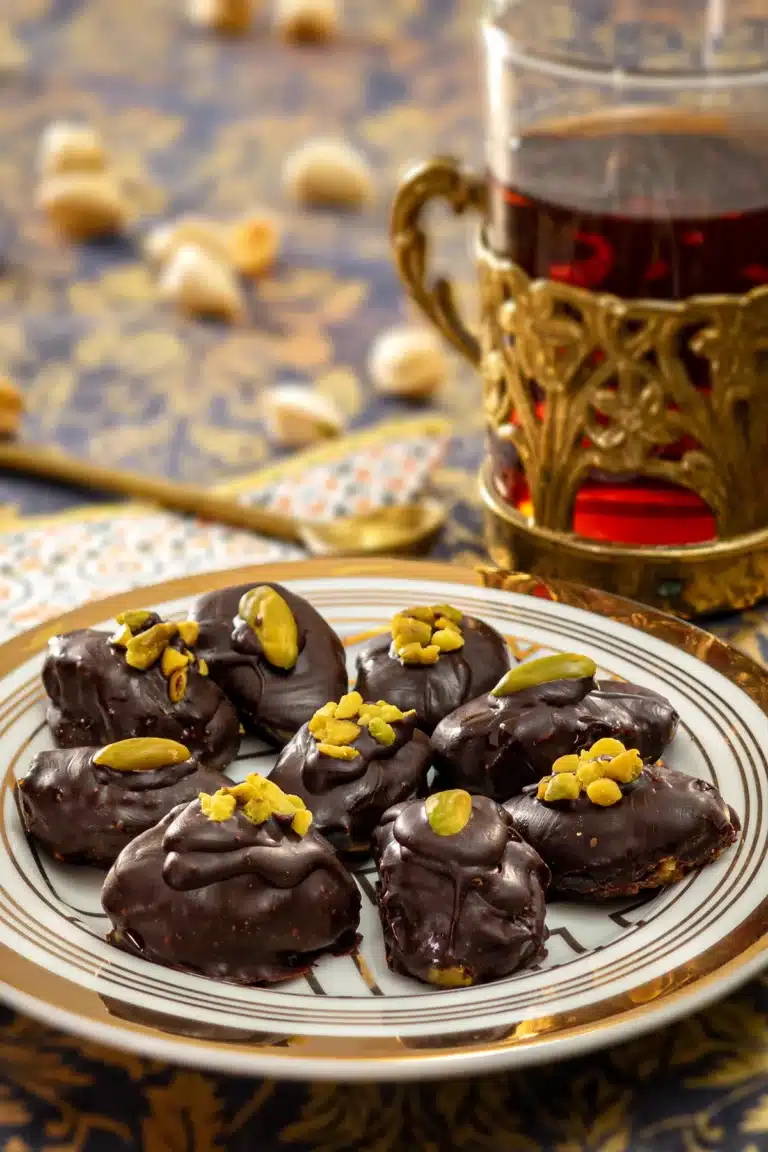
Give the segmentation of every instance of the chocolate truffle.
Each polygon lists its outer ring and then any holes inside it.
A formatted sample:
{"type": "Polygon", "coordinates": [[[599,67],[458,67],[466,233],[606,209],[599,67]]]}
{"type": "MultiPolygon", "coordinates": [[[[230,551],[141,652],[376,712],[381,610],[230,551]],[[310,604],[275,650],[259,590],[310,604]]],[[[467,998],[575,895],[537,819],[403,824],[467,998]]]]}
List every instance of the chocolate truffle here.
{"type": "Polygon", "coordinates": [[[552,871],[551,893],[600,899],[632,896],[642,889],[657,888],[680,880],[685,874],[713,860],[736,839],[741,824],[714,786],[658,763],[644,767],[637,749],[625,749],[621,742],[605,738],[579,754],[561,757],[552,765],[551,774],[504,804],[518,832],[534,847],[552,871]]]}
{"type": "Polygon", "coordinates": [[[458,708],[439,725],[433,735],[434,762],[441,786],[460,786],[473,793],[484,794],[502,802],[538,780],[558,757],[582,750],[602,737],[614,737],[639,750],[643,760],[655,760],[674,736],[679,718],[669,701],[651,690],[621,681],[595,681],[596,663],[585,656],[564,654],[527,661],[508,672],[492,692],[458,708]]]}
{"type": "Polygon", "coordinates": [[[415,797],[424,787],[431,756],[429,737],[416,728],[414,712],[405,713],[387,702],[365,703],[359,693],[352,692],[320,709],[284,749],[270,778],[284,790],[300,796],[313,814],[313,825],[341,853],[366,854],[370,849],[371,836],[383,813],[395,803],[415,797]]]}
{"type": "Polygon", "coordinates": [[[198,629],[196,622],[165,623],[154,612],[134,610],[119,614],[114,635],[87,628],[51,638],[43,670],[43,683],[50,699],[46,717],[58,744],[68,748],[98,746],[127,738],[149,736],[166,738],[185,745],[198,762],[212,768],[223,768],[235,757],[240,744],[239,724],[234,707],[208,675],[206,663],[194,653],[198,629]]]}
{"type": "Polygon", "coordinates": [[[153,826],[175,806],[193,800],[200,791],[215,791],[231,782],[217,770],[201,766],[184,746],[171,740],[150,737],[129,739],[101,748],[45,750],[35,755],[28,774],[18,782],[19,806],[26,831],[61,860],[109,866],[132,839],[153,826]]]}
{"type": "Polygon", "coordinates": [[[236,984],[272,983],[305,973],[322,952],[346,953],[356,945],[361,900],[356,884],[328,843],[311,826],[312,817],[297,797],[288,797],[266,778],[253,774],[243,783],[218,790],[177,808],[125,848],[106,877],[102,894],[102,906],[114,925],[108,942],[145,959],[236,984]]]}
{"type": "Polygon", "coordinates": [[[429,734],[442,719],[465,702],[489,690],[510,667],[512,658],[504,638],[491,626],[448,605],[408,607],[393,617],[390,631],[375,638],[358,654],[356,690],[366,699],[386,699],[404,710],[415,709],[419,727],[429,734]]]}
{"type": "Polygon", "coordinates": [[[348,683],[343,645],[328,624],[308,602],[278,584],[245,584],[204,595],[194,603],[192,615],[200,624],[198,651],[206,660],[212,676],[235,705],[245,730],[280,747],[327,701],[338,699],[347,689],[348,683]]]}
{"type": "Polygon", "coordinates": [[[518,836],[507,813],[492,800],[455,789],[397,805],[386,814],[375,836],[380,879],[378,901],[389,968],[442,987],[466,986],[502,977],[538,957],[545,939],[545,892],[549,877],[547,868],[535,851],[518,836]]]}

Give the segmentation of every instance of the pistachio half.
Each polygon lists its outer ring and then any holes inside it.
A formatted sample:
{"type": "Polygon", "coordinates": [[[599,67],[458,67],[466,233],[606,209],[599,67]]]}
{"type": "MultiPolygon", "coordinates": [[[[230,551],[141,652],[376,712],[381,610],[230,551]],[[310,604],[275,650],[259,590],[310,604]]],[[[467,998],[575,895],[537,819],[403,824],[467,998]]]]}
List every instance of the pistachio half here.
{"type": "Polygon", "coordinates": [[[595,675],[597,666],[591,658],[579,654],[564,653],[543,657],[522,663],[509,671],[505,675],[491,692],[494,697],[505,697],[525,689],[558,680],[589,678],[595,675]]]}
{"type": "Polygon", "coordinates": [[[93,756],[93,763],[120,771],[148,771],[181,763],[190,759],[190,750],[181,743],[168,739],[156,737],[135,737],[116,742],[102,748],[93,756]]]}
{"type": "Polygon", "coordinates": [[[126,661],[129,666],[141,670],[146,670],[156,663],[171,640],[177,635],[178,627],[175,623],[158,623],[150,628],[133,636],[126,645],[126,661]]]}
{"type": "Polygon", "coordinates": [[[255,632],[266,660],[273,666],[287,671],[294,667],[298,658],[298,628],[292,612],[287,603],[274,588],[265,585],[254,587],[244,594],[239,603],[239,614],[255,632]]]}
{"type": "Polygon", "coordinates": [[[460,789],[455,789],[433,794],[424,802],[428,821],[433,831],[440,836],[451,836],[460,833],[470,820],[472,811],[472,801],[469,793],[460,789]]]}

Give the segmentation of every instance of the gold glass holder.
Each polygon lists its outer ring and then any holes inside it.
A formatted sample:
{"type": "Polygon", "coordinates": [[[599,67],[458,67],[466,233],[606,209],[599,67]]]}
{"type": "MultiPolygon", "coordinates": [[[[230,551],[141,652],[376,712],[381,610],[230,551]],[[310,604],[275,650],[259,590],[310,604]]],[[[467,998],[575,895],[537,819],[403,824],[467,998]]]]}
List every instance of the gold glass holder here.
{"type": "Polygon", "coordinates": [[[655,605],[685,616],[749,606],[768,593],[768,286],[744,294],[693,297],[677,302],[633,300],[528,276],[521,267],[491,251],[481,234],[477,248],[481,319],[477,335],[460,319],[449,279],[428,280],[429,240],[422,221],[424,209],[435,198],[446,200],[456,213],[485,210],[486,184],[449,158],[437,158],[413,171],[400,186],[393,209],[391,231],[395,260],[407,291],[430,320],[481,373],[488,431],[511,447],[529,487],[533,515],[525,517],[500,493],[488,458],[480,474],[488,551],[496,564],[542,576],[574,580],[655,605]],[[694,492],[712,511],[718,532],[715,541],[684,546],[628,546],[589,539],[573,532],[574,505],[581,484],[594,475],[663,481],[694,492]],[[707,390],[698,387],[691,374],[707,378],[707,390]]]}

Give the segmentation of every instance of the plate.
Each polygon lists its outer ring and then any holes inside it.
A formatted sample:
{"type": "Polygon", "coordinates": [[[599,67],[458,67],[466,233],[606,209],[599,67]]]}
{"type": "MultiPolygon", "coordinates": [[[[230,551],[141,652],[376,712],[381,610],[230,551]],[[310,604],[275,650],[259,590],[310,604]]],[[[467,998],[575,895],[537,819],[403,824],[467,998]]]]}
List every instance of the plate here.
{"type": "MultiPolygon", "coordinates": [[[[420,562],[321,560],[197,576],[87,605],[0,647],[0,752],[3,768],[0,814],[0,972],[9,1004],[65,1029],[154,1057],[226,1071],[301,1078],[390,1079],[467,1074],[564,1057],[635,1036],[700,1008],[758,971],[768,958],[768,904],[765,863],[768,840],[768,675],[715,637],[651,609],[573,585],[516,578],[517,591],[483,587],[478,573],[455,566],[420,562]],[[518,657],[551,651],[583,651],[595,659],[604,674],[629,679],[667,694],[681,715],[681,728],[665,758],[670,765],[715,783],[742,819],[743,832],[737,844],[712,865],[657,894],[594,907],[559,901],[548,905],[549,942],[544,960],[503,980],[469,989],[434,989],[387,971],[375,904],[375,871],[371,863],[356,874],[363,898],[362,945],[354,956],[322,959],[308,976],[271,989],[241,988],[156,966],[107,946],[99,898],[101,872],[59,864],[30,847],[22,831],[12,787],[36,751],[53,744],[45,724],[40,672],[48,636],[76,627],[104,625],[122,608],[144,606],[181,618],[191,598],[208,589],[246,581],[280,580],[312,602],[344,639],[352,669],[356,650],[405,603],[447,601],[501,629],[518,657]]],[[[229,773],[239,779],[254,768],[268,772],[275,755],[256,743],[245,747],[229,773]]]]}

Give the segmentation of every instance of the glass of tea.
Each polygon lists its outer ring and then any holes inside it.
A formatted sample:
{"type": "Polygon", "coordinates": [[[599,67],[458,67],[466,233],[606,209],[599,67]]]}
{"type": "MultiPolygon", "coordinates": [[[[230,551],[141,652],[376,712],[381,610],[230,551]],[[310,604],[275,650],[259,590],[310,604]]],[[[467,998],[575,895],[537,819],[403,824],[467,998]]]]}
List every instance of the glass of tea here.
{"type": "Polygon", "coordinates": [[[492,0],[482,22],[487,172],[473,177],[451,158],[437,158],[411,173],[399,190],[391,221],[395,257],[407,288],[429,317],[482,372],[490,442],[483,480],[487,504],[508,523],[506,560],[530,563],[545,550],[520,543],[533,532],[568,533],[584,553],[575,569],[559,555],[556,570],[585,578],[585,555],[601,556],[595,542],[618,548],[625,567],[632,548],[684,548],[768,528],[768,172],[768,2],[754,0],[492,0]],[[473,207],[483,215],[478,247],[481,306],[479,330],[461,321],[447,279],[429,280],[424,208],[433,197],[447,199],[457,213],[473,207]]]}

